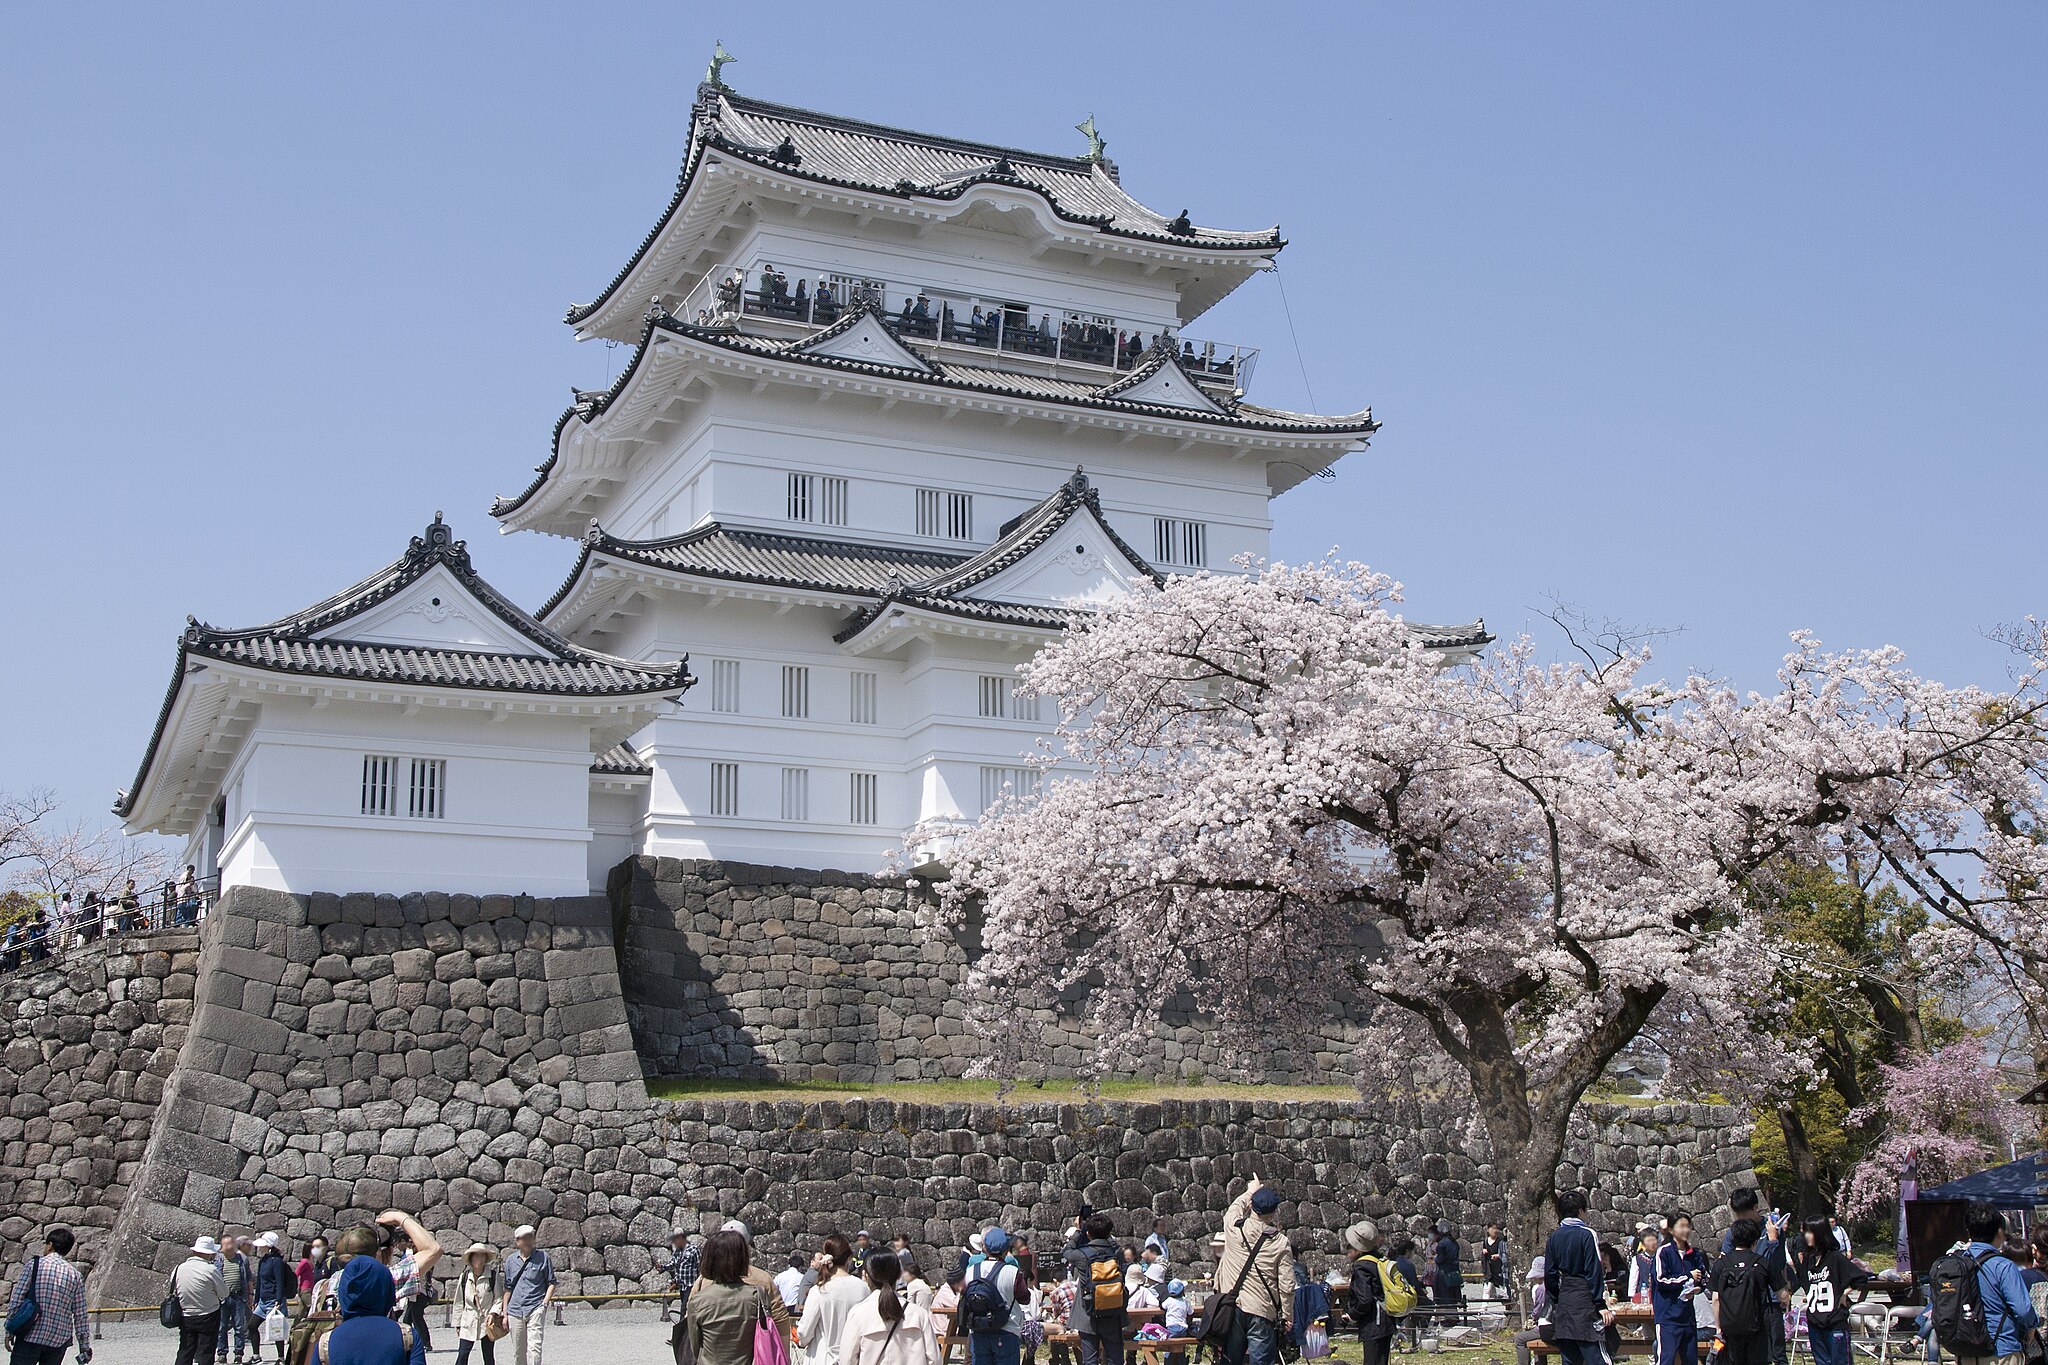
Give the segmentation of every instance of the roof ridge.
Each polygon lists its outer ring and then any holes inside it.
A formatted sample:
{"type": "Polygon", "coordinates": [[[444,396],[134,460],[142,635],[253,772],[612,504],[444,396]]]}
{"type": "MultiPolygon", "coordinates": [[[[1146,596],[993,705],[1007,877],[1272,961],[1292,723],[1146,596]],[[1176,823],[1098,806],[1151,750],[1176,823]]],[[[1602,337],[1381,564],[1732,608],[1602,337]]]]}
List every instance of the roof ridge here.
{"type": "Polygon", "coordinates": [[[750,112],[749,106],[769,116],[786,118],[857,135],[876,137],[894,141],[913,141],[967,155],[990,154],[991,162],[1008,157],[1071,172],[1088,173],[1101,163],[1087,157],[1040,152],[981,141],[899,127],[751,97],[729,90],[720,92],[721,100],[742,113],[750,112]]]}

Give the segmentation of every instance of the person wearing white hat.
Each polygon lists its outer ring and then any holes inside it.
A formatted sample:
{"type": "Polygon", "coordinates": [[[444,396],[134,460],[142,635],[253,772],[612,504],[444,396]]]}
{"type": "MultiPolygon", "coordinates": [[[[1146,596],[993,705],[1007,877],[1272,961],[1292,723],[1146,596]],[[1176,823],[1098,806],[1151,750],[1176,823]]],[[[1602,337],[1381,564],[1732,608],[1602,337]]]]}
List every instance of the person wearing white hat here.
{"type": "Polygon", "coordinates": [[[533,1225],[521,1225],[514,1230],[515,1251],[505,1257],[503,1268],[503,1288],[497,1312],[506,1318],[509,1328],[505,1338],[511,1365],[540,1365],[548,1308],[554,1297],[557,1275],[548,1254],[536,1247],[537,1233],[533,1225]]]}
{"type": "Polygon", "coordinates": [[[222,1305],[228,1289],[216,1260],[222,1252],[221,1244],[209,1236],[199,1236],[191,1246],[189,1256],[174,1270],[169,1287],[179,1302],[179,1345],[174,1365],[204,1365],[214,1359],[222,1305]]]}
{"type": "Polygon", "coordinates": [[[498,1326],[494,1311],[502,1290],[497,1253],[484,1243],[472,1243],[463,1255],[463,1270],[459,1279],[454,1305],[458,1343],[456,1365],[467,1365],[473,1350],[480,1344],[483,1365],[495,1365],[493,1330],[498,1326]]]}

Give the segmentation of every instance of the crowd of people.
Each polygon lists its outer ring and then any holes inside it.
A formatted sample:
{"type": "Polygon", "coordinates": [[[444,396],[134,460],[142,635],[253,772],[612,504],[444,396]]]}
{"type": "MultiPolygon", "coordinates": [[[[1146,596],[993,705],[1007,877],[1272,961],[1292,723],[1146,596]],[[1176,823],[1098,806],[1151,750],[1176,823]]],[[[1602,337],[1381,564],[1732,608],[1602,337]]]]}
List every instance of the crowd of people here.
{"type": "Polygon", "coordinates": [[[192,864],[181,875],[148,889],[138,888],[136,879],[127,879],[119,891],[88,889],[76,901],[71,890],[60,893],[53,904],[38,901],[32,909],[9,924],[0,938],[0,973],[48,963],[76,947],[96,943],[105,937],[167,927],[197,925],[210,903],[209,889],[192,864]]]}
{"type": "MultiPolygon", "coordinates": [[[[1044,310],[1034,323],[1029,309],[1020,305],[972,303],[965,316],[943,297],[936,301],[926,291],[906,289],[892,317],[895,330],[910,337],[1128,368],[1136,364],[1161,337],[1136,328],[1121,328],[1102,318],[1072,312],[1058,323],[1044,310]]],[[[821,274],[815,284],[801,276],[792,281],[779,267],[769,263],[760,268],[751,287],[744,272],[734,269],[719,278],[713,288],[717,306],[698,308],[694,319],[698,326],[712,326],[723,317],[746,314],[828,326],[846,309],[864,302],[883,303],[878,286],[842,285],[821,274]]],[[[1234,353],[1219,355],[1214,343],[1181,342],[1180,364],[1197,373],[1231,375],[1238,365],[1234,353]]]]}
{"type": "MultiPolygon", "coordinates": [[[[1164,1219],[1153,1219],[1143,1240],[1120,1240],[1113,1215],[1083,1206],[1064,1234],[1036,1248],[1029,1233],[997,1225],[979,1229],[941,1265],[922,1266],[907,1236],[830,1233],[771,1271],[759,1264],[748,1225],[731,1219],[709,1234],[678,1226],[664,1262],[679,1312],[669,1343],[677,1365],[942,1365],[942,1342],[964,1340],[970,1365],[1035,1365],[1042,1349],[1084,1365],[1121,1365],[1132,1343],[1152,1343],[1175,1365],[1196,1354],[1215,1365],[1262,1365],[1328,1355],[1331,1333],[1355,1333],[1366,1365],[1380,1365],[1425,1322],[1446,1325],[1476,1314],[1454,1228],[1440,1221],[1418,1237],[1365,1218],[1344,1229],[1341,1254],[1317,1276],[1289,1234],[1279,1192],[1252,1177],[1207,1244],[1208,1278],[1181,1264],[1164,1219]]],[[[1520,1365],[1539,1352],[1570,1365],[1610,1365],[1622,1353],[1622,1321],[1653,1330],[1646,1350],[1662,1365],[1697,1365],[1709,1348],[1715,1365],[1782,1365],[1801,1340],[1817,1365],[1850,1365],[1850,1308],[1874,1277],[1837,1221],[1822,1217],[1798,1227],[1747,1189],[1732,1197],[1716,1252],[1709,1254],[1684,1210],[1637,1228],[1629,1245],[1604,1240],[1586,1223],[1584,1195],[1559,1193],[1560,1223],[1527,1269],[1528,1325],[1514,1335],[1520,1365]]],[[[393,1209],[332,1239],[315,1238],[293,1259],[279,1234],[199,1236],[167,1282],[163,1321],[177,1331],[176,1365],[258,1365],[266,1358],[323,1365],[425,1365],[442,1244],[411,1215],[393,1209]]],[[[2003,1215],[1982,1203],[1968,1209],[1968,1235],[1921,1279],[1918,1324],[1929,1358],[2017,1365],[2040,1361],[2042,1312],[2048,1308],[2048,1231],[2009,1247],[2003,1215]]],[[[461,1256],[448,1307],[458,1365],[539,1365],[559,1277],[533,1226],[518,1227],[506,1252],[474,1243],[461,1256]]],[[[10,1365],[61,1365],[70,1346],[92,1359],[84,1290],[70,1230],[56,1226],[15,1278],[6,1321],[10,1365]]],[[[1498,1225],[1488,1227],[1474,1260],[1487,1321],[1508,1317],[1510,1248],[1498,1225]]]]}

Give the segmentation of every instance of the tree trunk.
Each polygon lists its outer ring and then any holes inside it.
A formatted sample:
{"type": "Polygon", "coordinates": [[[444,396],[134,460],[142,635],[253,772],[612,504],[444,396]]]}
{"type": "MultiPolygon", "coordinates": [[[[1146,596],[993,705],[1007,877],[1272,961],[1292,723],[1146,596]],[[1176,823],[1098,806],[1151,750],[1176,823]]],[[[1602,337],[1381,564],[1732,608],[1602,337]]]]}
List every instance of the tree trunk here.
{"type": "Polygon", "coordinates": [[[1801,1118],[1790,1104],[1779,1103],[1776,1113],[1796,1179],[1796,1217],[1799,1224],[1829,1212],[1827,1197],[1821,1186],[1819,1168],[1801,1118]]]}

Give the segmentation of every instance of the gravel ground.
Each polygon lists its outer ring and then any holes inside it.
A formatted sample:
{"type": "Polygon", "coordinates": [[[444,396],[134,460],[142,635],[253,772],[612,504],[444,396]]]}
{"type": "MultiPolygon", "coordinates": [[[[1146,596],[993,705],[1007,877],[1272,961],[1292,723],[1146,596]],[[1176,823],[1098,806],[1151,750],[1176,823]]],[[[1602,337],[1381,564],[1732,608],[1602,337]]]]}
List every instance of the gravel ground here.
{"type": "MultiPolygon", "coordinates": [[[[672,1365],[673,1356],[668,1344],[670,1325],[661,1324],[657,1307],[580,1308],[574,1304],[565,1309],[563,1327],[549,1327],[545,1340],[546,1365],[672,1365]]],[[[107,1321],[102,1328],[104,1338],[95,1345],[94,1365],[170,1365],[176,1353],[177,1334],[162,1328],[151,1315],[138,1315],[121,1322],[107,1321]]],[[[438,1313],[429,1319],[434,1347],[428,1360],[446,1365],[454,1359],[456,1342],[453,1330],[441,1328],[438,1313]]],[[[471,1365],[480,1365],[481,1357],[472,1352],[471,1365]]]]}

